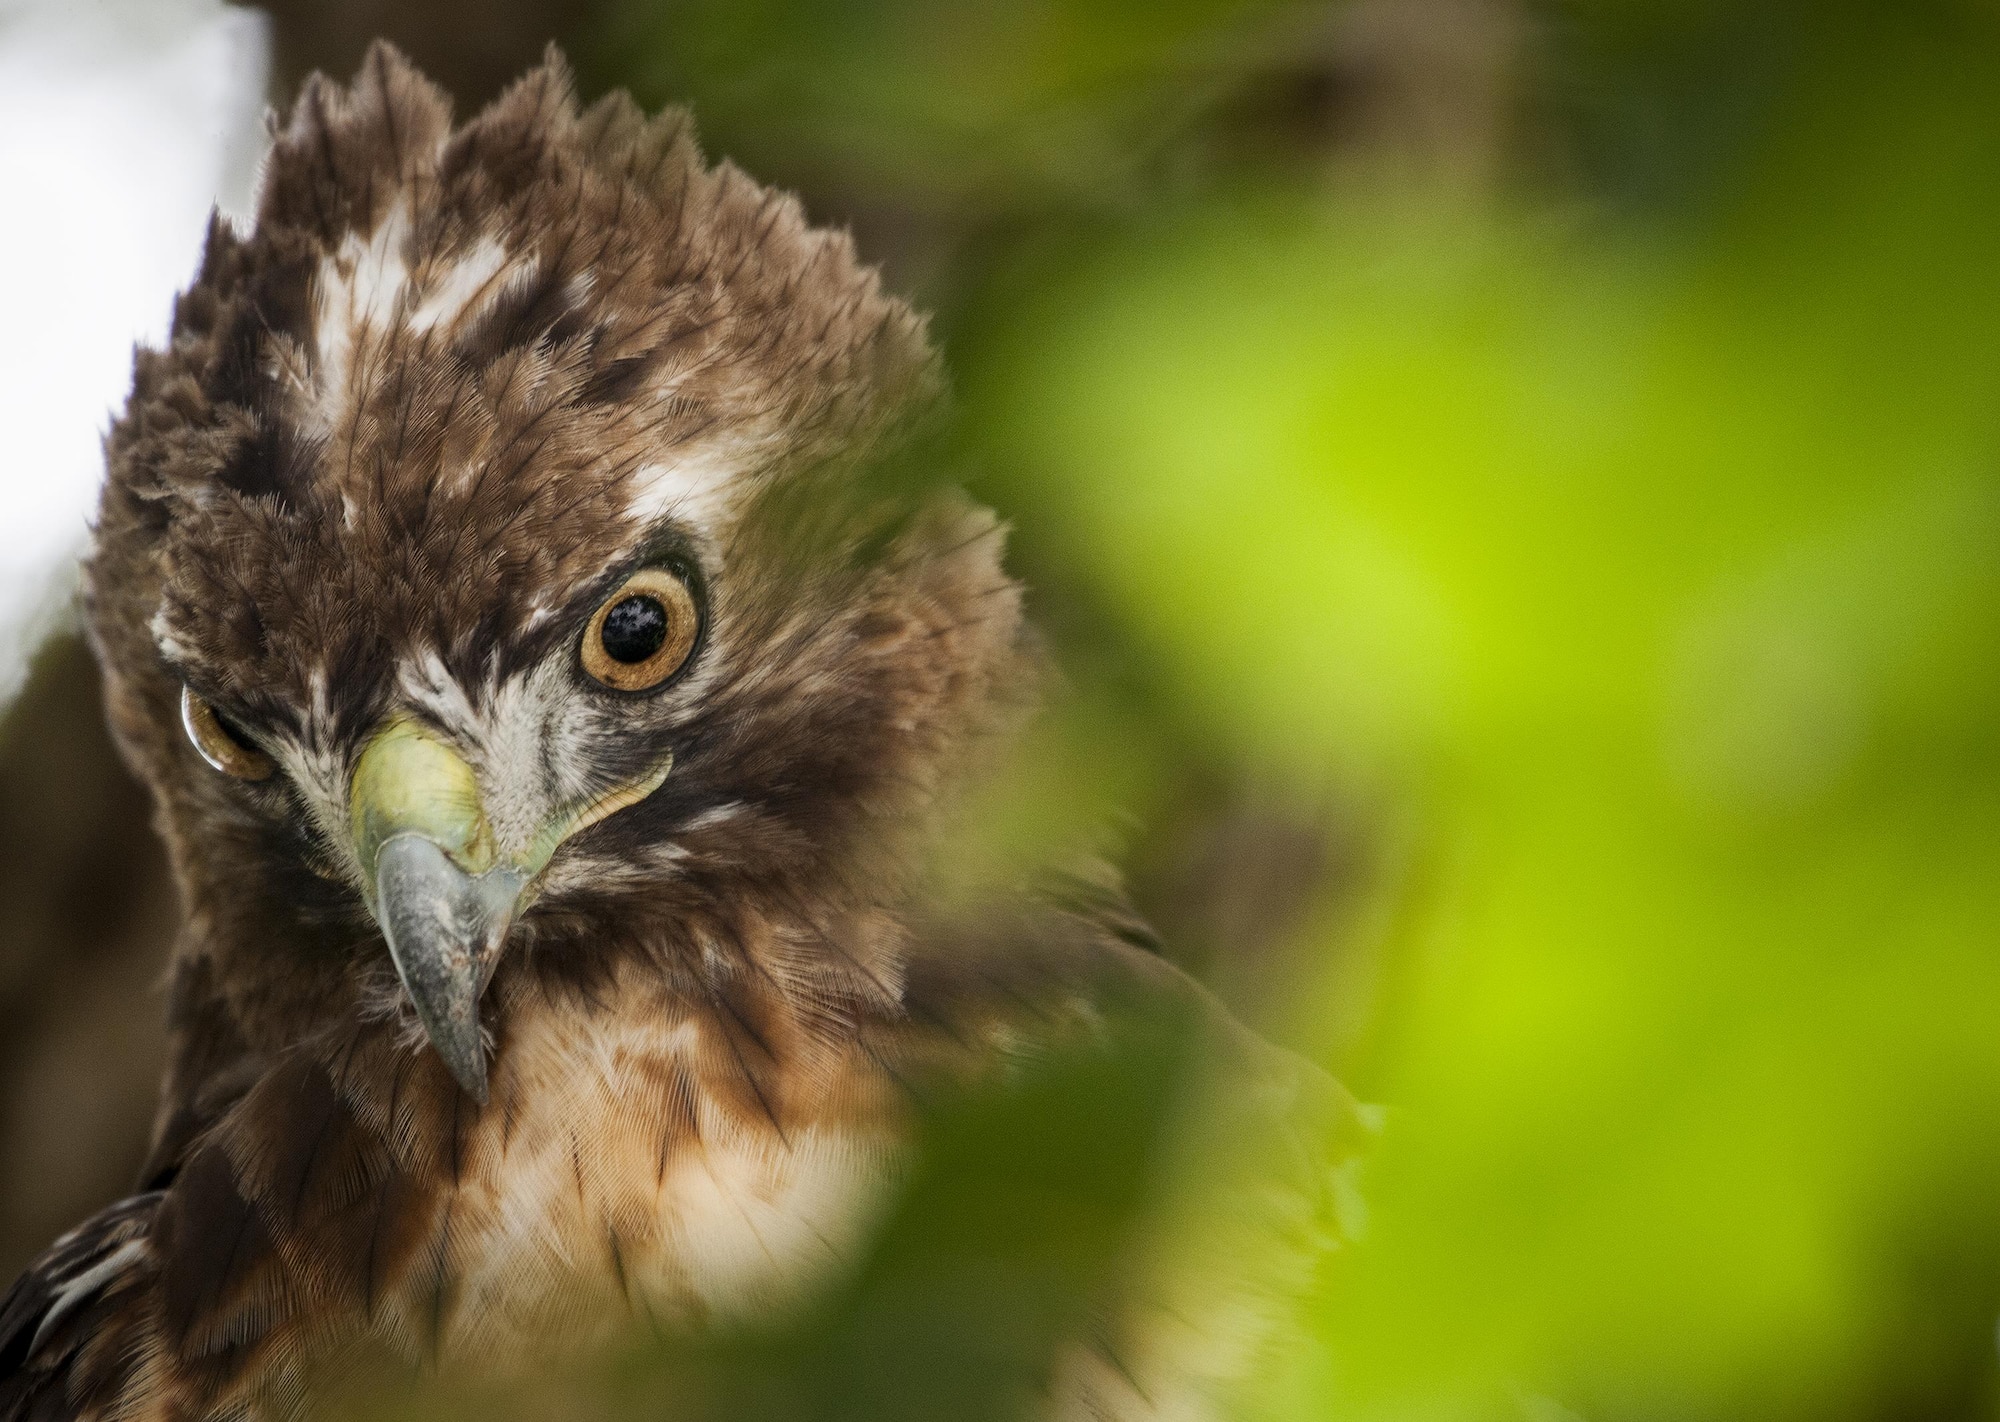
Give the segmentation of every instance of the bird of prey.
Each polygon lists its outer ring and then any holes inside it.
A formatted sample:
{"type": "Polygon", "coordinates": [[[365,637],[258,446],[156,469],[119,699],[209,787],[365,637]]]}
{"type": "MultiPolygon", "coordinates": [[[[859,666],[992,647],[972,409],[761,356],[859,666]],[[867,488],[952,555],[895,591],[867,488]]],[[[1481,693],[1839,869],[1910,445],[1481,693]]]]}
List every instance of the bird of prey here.
{"type": "MultiPolygon", "coordinates": [[[[1220,1091],[1318,1141],[1350,1104],[1315,1071],[1253,1041],[1101,906],[1030,896],[957,915],[931,893],[927,858],[969,767],[1015,721],[1034,662],[996,518],[898,458],[937,409],[943,380],[923,322],[793,200],[700,157],[684,112],[647,117],[622,94],[580,109],[558,54],[469,122],[392,48],[377,46],[350,87],[314,78],[275,133],[252,226],[215,222],[164,349],[139,352],[129,405],[114,426],[85,602],[117,741],[155,799],[186,912],[170,972],[171,1051],[150,1157],[136,1191],[53,1245],[0,1303],[0,1419],[208,1419],[309,1413],[323,1372],[366,1352],[487,1376],[598,1346],[635,1318],[690,1330],[781,1311],[861,1253],[912,1142],[911,1078],[984,1081],[1054,1041],[1090,1042],[1134,1002],[1192,1003],[1232,1061],[1220,1091]]],[[[1051,1368],[1046,1416],[1192,1416],[1244,1355],[1234,1344],[1152,1346],[1109,1325],[1051,1368]]],[[[1336,1229],[1315,1145],[1300,1172],[1245,1195],[1300,1278],[1336,1229]]],[[[1257,1312],[1206,1277],[1174,1314],[1257,1312]]]]}

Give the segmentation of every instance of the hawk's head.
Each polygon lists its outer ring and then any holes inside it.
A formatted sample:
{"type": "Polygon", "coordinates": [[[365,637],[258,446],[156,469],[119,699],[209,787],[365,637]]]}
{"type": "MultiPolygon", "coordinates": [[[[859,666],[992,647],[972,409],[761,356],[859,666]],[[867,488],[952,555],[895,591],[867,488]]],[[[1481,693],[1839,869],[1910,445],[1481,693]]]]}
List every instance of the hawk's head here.
{"type": "Polygon", "coordinates": [[[131,406],[114,430],[88,603],[121,742],[158,797],[191,915],[185,953],[209,956],[249,1045],[274,1049],[327,1019],[405,996],[455,1077],[476,1095],[485,1088],[478,1005],[494,976],[585,992],[622,954],[649,953],[675,973],[727,953],[731,906],[752,898],[836,914],[883,901],[909,824],[1015,674],[1019,610],[990,515],[881,467],[936,395],[939,376],[920,321],[857,263],[845,236],[808,228],[795,201],[701,160],[682,112],[647,120],[621,95],[578,112],[557,58],[456,130],[445,97],[383,46],[350,89],[310,82],[270,155],[254,231],[216,226],[165,351],[141,353],[131,406]]]}

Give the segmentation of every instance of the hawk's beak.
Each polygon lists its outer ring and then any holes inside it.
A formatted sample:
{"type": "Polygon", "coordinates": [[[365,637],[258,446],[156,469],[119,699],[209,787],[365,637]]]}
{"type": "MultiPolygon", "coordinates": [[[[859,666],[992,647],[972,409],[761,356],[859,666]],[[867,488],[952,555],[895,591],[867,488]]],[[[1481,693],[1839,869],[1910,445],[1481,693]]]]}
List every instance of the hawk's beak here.
{"type": "Polygon", "coordinates": [[[356,766],[350,793],[355,848],[364,875],[364,895],[383,932],[402,983],[430,1039],[454,1077],[476,1099],[486,1099],[486,1063],[477,1010],[531,871],[526,865],[499,865],[472,769],[449,743],[412,720],[396,717],[375,734],[356,766]]]}
{"type": "Polygon", "coordinates": [[[645,776],[553,818],[518,855],[498,852],[473,769],[446,739],[412,719],[396,715],[378,728],[355,766],[350,793],[351,825],[367,903],[382,930],[399,977],[434,1047],[461,1086],[483,1103],[487,1095],[485,1054],[478,1009],[525,891],[564,839],[652,793],[664,780],[672,761],[666,757],[645,776]]]}

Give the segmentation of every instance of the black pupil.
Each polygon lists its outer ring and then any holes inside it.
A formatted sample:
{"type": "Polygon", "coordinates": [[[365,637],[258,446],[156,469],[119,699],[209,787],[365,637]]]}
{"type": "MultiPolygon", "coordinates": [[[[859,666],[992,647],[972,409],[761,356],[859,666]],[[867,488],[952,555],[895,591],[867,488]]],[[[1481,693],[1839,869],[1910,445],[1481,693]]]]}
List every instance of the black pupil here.
{"type": "Polygon", "coordinates": [[[651,596],[635,595],[620,600],[607,613],[601,631],[603,649],[614,661],[629,664],[642,662],[657,653],[666,641],[668,629],[667,613],[662,604],[651,596]]]}

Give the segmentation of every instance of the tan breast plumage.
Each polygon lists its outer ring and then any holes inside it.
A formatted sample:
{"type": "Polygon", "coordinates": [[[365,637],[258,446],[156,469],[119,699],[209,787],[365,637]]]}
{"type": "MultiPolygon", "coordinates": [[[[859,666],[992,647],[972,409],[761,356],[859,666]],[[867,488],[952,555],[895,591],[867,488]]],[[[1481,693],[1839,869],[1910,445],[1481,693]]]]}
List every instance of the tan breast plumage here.
{"type": "MultiPolygon", "coordinates": [[[[440,1214],[437,1247],[450,1255],[453,1286],[437,1339],[439,1360],[488,1368],[588,1347],[642,1323],[672,1331],[751,1319],[796,1305],[858,1258],[890,1190],[900,1152],[899,1112],[878,1070],[850,1043],[787,1062],[769,1103],[715,1088],[712,1077],[739,1071],[731,1050],[698,1018],[659,996],[629,993],[616,1012],[552,1007],[517,1018],[495,1066],[493,1097],[465,1142],[463,1169],[440,1214]]],[[[419,1286],[400,1301],[413,1314],[429,1305],[419,1286]]]]}

